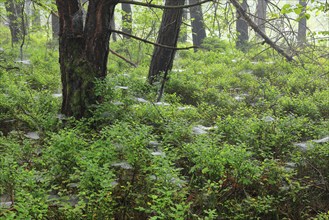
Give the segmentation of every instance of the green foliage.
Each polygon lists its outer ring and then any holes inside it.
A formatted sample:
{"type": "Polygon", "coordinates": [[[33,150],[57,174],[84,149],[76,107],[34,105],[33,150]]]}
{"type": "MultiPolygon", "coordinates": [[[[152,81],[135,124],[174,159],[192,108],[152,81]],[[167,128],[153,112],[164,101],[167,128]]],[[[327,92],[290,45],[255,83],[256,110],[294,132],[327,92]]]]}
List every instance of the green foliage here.
{"type": "MultiPolygon", "coordinates": [[[[197,53],[190,51],[178,51],[174,68],[170,73],[162,102],[155,102],[159,86],[149,86],[146,81],[149,58],[145,55],[154,49],[126,39],[111,44],[112,49],[139,64],[138,68],[132,68],[122,60],[111,55],[109,59],[109,74],[105,80],[96,82],[97,94],[103,97],[103,102],[93,107],[93,117],[79,121],[59,115],[60,107],[60,85],[56,44],[39,33],[31,34],[30,41],[25,50],[29,57],[30,65],[15,62],[18,56],[16,49],[11,49],[3,39],[4,51],[0,55],[8,67],[19,67],[12,69],[0,68],[0,160],[1,166],[0,193],[12,206],[0,205],[0,218],[11,219],[227,219],[327,219],[328,195],[328,142],[319,143],[315,141],[328,136],[329,124],[328,76],[325,65],[322,70],[317,65],[306,63],[304,68],[276,59],[269,53],[255,56],[259,51],[249,51],[253,58],[233,49],[228,42],[211,38],[205,40],[202,50],[197,53]]],[[[143,36],[155,28],[151,30],[142,28],[135,32],[143,36]]],[[[138,21],[153,22],[139,14],[138,21]]],[[[326,63],[326,58],[320,58],[319,63],[326,63]]]]}

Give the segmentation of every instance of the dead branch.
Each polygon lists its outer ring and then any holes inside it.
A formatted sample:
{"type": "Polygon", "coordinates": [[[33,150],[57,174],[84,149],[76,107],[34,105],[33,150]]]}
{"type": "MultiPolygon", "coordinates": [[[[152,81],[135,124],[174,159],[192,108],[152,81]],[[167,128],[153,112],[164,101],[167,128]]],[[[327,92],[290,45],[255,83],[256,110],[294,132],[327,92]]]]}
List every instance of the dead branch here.
{"type": "Polygon", "coordinates": [[[281,48],[274,42],[262,31],[260,29],[254,22],[247,14],[245,10],[242,7],[240,3],[236,0],[230,0],[230,1],[234,6],[237,10],[238,12],[255,32],[264,39],[264,41],[280,54],[286,58],[288,62],[289,61],[295,61],[292,56],[289,55],[281,48]]]}

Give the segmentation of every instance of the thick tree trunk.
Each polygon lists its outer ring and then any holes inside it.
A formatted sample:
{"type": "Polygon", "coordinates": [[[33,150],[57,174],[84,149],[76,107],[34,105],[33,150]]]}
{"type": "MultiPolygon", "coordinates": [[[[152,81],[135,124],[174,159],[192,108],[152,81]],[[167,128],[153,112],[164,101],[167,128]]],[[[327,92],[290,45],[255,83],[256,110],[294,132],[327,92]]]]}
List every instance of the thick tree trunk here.
{"type": "MultiPolygon", "coordinates": [[[[248,30],[248,24],[243,17],[239,13],[237,9],[236,15],[237,13],[236,30],[238,35],[237,38],[236,47],[241,50],[244,51],[248,50],[247,49],[247,45],[249,37],[248,30]]],[[[243,0],[242,7],[245,12],[246,10],[247,12],[248,8],[247,0],[243,0]]]]}
{"type": "MultiPolygon", "coordinates": [[[[192,31],[193,45],[197,47],[199,47],[200,47],[204,39],[205,37],[206,39],[206,34],[203,16],[201,5],[198,5],[190,8],[191,23],[192,27],[192,31]]],[[[195,4],[199,2],[199,0],[189,0],[190,4],[195,4]]],[[[193,49],[197,52],[197,48],[193,49]]]]}
{"type": "MultiPolygon", "coordinates": [[[[131,35],[132,33],[132,11],[131,6],[132,5],[123,3],[121,4],[123,13],[122,16],[122,31],[131,35]]],[[[124,34],[124,38],[130,38],[129,36],[125,35],[124,34]]]]}
{"type": "Polygon", "coordinates": [[[7,12],[7,16],[9,20],[9,26],[11,34],[12,44],[17,43],[22,37],[22,8],[21,4],[19,4],[14,0],[10,0],[5,3],[5,7],[7,12]]]}
{"type": "Polygon", "coordinates": [[[84,27],[82,8],[79,0],[56,0],[60,21],[59,45],[60,59],[61,75],[63,90],[63,94],[62,113],[68,116],[72,116],[79,118],[89,116],[91,107],[99,101],[101,101],[101,97],[97,97],[95,93],[95,79],[105,79],[107,68],[106,69],[109,50],[110,26],[110,22],[113,16],[115,6],[119,0],[89,0],[86,22],[84,27]]]}
{"type": "MultiPolygon", "coordinates": [[[[266,33],[265,30],[266,17],[267,5],[267,0],[258,0],[256,11],[256,23],[261,31],[264,33],[266,33]]],[[[260,37],[259,34],[258,36],[260,37]]]]}
{"type": "MultiPolygon", "coordinates": [[[[158,44],[176,47],[179,35],[181,23],[182,23],[182,19],[183,9],[164,9],[164,14],[163,12],[162,20],[157,40],[158,44]]],[[[152,84],[159,80],[161,73],[164,73],[172,69],[173,64],[173,60],[175,55],[175,50],[161,47],[155,46],[150,66],[148,78],[149,83],[152,84]]],[[[184,5],[185,0],[166,0],[166,6],[173,6],[184,5]]]]}
{"type": "Polygon", "coordinates": [[[299,0],[299,4],[303,6],[303,11],[301,15],[300,14],[301,18],[298,23],[298,30],[297,41],[300,46],[306,43],[306,39],[307,25],[307,20],[305,16],[304,17],[307,4],[306,0],[299,0]]]}

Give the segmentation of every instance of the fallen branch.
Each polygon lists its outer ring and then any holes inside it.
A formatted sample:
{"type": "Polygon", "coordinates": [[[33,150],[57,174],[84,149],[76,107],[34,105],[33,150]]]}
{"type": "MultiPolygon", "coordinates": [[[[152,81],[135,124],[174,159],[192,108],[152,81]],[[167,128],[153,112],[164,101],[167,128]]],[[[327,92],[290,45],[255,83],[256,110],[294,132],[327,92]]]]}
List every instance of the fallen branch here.
{"type": "Polygon", "coordinates": [[[246,12],[241,5],[237,0],[230,0],[230,1],[234,6],[237,10],[238,12],[255,32],[264,39],[264,41],[280,54],[286,58],[288,62],[289,61],[295,61],[292,56],[288,55],[285,51],[272,41],[254,22],[247,14],[246,12]]]}

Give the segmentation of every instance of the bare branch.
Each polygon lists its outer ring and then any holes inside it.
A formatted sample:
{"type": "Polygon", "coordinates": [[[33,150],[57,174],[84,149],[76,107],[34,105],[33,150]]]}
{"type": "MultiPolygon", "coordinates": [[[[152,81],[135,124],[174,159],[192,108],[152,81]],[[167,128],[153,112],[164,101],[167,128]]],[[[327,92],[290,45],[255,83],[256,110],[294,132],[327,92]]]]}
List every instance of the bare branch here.
{"type": "Polygon", "coordinates": [[[198,3],[186,5],[174,6],[169,6],[159,5],[148,3],[139,2],[135,1],[127,0],[120,0],[119,3],[123,3],[136,5],[149,7],[153,8],[166,9],[177,9],[188,8],[199,5],[209,2],[214,1],[212,0],[206,0],[198,2],[198,3]]]}
{"type": "Polygon", "coordinates": [[[111,30],[111,32],[112,32],[128,36],[137,40],[141,41],[145,43],[152,44],[152,45],[161,47],[174,50],[187,50],[195,48],[198,48],[195,46],[185,47],[181,48],[169,46],[168,45],[164,45],[152,42],[142,38],[120,31],[116,30],[111,30]]]}
{"type": "Polygon", "coordinates": [[[237,0],[230,0],[230,2],[234,5],[238,12],[244,19],[255,32],[257,33],[264,39],[265,43],[269,44],[272,48],[287,59],[287,61],[294,61],[293,57],[289,55],[281,48],[274,42],[263,32],[260,29],[252,20],[247,14],[246,11],[245,11],[237,0]]]}
{"type": "Polygon", "coordinates": [[[110,52],[121,59],[125,61],[134,67],[137,67],[137,64],[134,63],[121,55],[111,49],[109,49],[110,52]]]}

